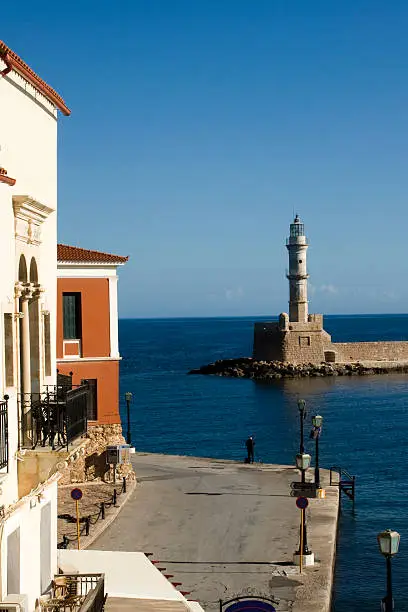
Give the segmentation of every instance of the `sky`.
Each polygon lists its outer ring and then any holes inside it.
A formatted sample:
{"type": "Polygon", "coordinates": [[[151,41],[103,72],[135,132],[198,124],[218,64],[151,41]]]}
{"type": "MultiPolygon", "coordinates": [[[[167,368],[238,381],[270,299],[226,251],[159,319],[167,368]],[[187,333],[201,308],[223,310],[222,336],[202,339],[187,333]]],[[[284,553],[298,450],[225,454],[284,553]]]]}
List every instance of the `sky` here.
{"type": "Polygon", "coordinates": [[[287,253],[284,245],[294,211],[304,220],[310,244],[308,253],[310,311],[328,313],[377,313],[408,312],[407,254],[408,42],[408,3],[402,0],[344,0],[340,2],[288,0],[105,0],[62,3],[22,0],[1,6],[0,37],[62,95],[73,114],[59,117],[59,189],[58,212],[59,242],[129,256],[129,262],[120,270],[119,297],[120,317],[269,316],[288,309],[287,253]]]}

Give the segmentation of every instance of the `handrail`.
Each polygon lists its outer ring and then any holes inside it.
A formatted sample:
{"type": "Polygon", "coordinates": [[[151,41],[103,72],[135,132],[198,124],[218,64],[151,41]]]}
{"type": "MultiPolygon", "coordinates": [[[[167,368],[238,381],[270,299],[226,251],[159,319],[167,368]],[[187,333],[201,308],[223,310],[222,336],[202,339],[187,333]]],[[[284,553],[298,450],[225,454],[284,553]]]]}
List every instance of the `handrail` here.
{"type": "Polygon", "coordinates": [[[339,466],[332,466],[330,469],[330,486],[335,485],[339,486],[340,496],[342,491],[352,500],[354,505],[355,497],[355,476],[351,475],[348,471],[343,468],[339,466]],[[339,476],[338,482],[334,482],[332,476],[333,476],[333,472],[337,472],[339,476]],[[345,476],[347,480],[342,479],[342,476],[345,476]]]}
{"type": "Polygon", "coordinates": [[[84,600],[80,608],[79,612],[100,612],[103,610],[106,598],[104,584],[104,574],[102,574],[99,579],[95,587],[89,591],[84,600]]]}
{"type": "MultiPolygon", "coordinates": [[[[336,472],[340,475],[338,476],[341,477],[341,475],[345,475],[349,480],[353,480],[354,476],[353,476],[346,470],[345,469],[338,466],[332,466],[330,469],[330,485],[332,485],[332,472],[336,472]]],[[[339,483],[334,483],[337,484],[339,483]]]]}
{"type": "Polygon", "coordinates": [[[101,612],[104,608],[106,598],[103,573],[71,574],[66,574],[62,573],[54,577],[51,599],[44,599],[40,600],[40,605],[43,612],[101,612]]]}
{"type": "Polygon", "coordinates": [[[20,440],[20,447],[36,449],[36,445],[49,446],[53,449],[65,447],[69,451],[69,444],[76,438],[87,432],[87,411],[90,395],[89,384],[84,385],[72,385],[68,387],[61,385],[47,385],[43,390],[36,393],[19,393],[18,398],[20,422],[19,426],[20,440]]]}
{"type": "Polygon", "coordinates": [[[7,400],[3,400],[5,401],[0,401],[0,468],[8,468],[8,409],[8,405],[7,400]]]}

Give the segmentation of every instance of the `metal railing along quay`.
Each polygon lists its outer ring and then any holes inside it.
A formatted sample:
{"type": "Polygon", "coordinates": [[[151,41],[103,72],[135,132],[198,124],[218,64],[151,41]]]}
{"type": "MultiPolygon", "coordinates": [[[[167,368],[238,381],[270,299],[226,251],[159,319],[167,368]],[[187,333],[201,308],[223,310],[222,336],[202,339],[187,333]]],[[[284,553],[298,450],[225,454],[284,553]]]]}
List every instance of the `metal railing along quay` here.
{"type": "Polygon", "coordinates": [[[42,392],[34,393],[22,393],[18,395],[20,422],[20,448],[28,448],[35,449],[38,445],[42,447],[49,446],[53,449],[66,447],[68,451],[70,442],[87,432],[87,420],[88,406],[91,401],[89,385],[84,385],[68,387],[63,385],[47,386],[42,392]]]}
{"type": "Polygon", "coordinates": [[[334,466],[330,468],[330,486],[335,485],[339,485],[340,495],[343,491],[347,497],[352,500],[354,506],[355,498],[355,476],[353,476],[346,470],[338,466],[334,466]],[[333,477],[334,472],[338,474],[338,478],[336,482],[333,477]]]}

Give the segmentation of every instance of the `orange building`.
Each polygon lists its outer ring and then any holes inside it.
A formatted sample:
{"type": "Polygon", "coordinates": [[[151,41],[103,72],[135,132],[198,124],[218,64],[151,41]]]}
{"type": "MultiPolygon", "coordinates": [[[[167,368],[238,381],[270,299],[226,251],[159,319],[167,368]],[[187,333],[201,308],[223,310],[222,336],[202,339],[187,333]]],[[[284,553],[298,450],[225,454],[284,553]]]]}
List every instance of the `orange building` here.
{"type": "Polygon", "coordinates": [[[57,300],[57,366],[59,374],[72,376],[72,384],[77,385],[87,381],[92,390],[92,400],[88,407],[88,420],[90,425],[119,424],[119,365],[120,357],[118,343],[117,268],[127,262],[128,258],[121,256],[59,244],[57,252],[58,259],[57,300]]]}

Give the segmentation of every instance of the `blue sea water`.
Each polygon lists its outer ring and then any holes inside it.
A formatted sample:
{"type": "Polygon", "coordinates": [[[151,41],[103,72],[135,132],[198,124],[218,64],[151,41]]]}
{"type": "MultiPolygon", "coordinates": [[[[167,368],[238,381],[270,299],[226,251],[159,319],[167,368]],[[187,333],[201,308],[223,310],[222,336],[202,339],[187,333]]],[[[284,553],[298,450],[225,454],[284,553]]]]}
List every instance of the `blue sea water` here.
{"type": "MultiPolygon", "coordinates": [[[[248,380],[186,375],[188,370],[218,359],[251,354],[254,318],[220,318],[213,319],[121,320],[119,326],[122,360],[120,378],[122,419],[126,428],[126,412],[123,399],[125,390],[133,393],[131,416],[132,443],[141,451],[193,455],[242,460],[244,455],[244,441],[249,434],[255,435],[257,459],[268,462],[293,464],[299,441],[298,396],[306,399],[309,416],[317,412],[323,415],[324,423],[320,446],[321,466],[341,465],[356,475],[357,493],[354,513],[350,502],[344,500],[340,524],[333,608],[335,612],[380,610],[380,599],[385,595],[385,562],[378,551],[376,536],[379,531],[390,528],[401,533],[400,553],[393,559],[393,574],[395,611],[408,611],[408,546],[407,504],[408,470],[405,461],[408,456],[408,374],[363,377],[287,380],[264,384],[248,380]]],[[[408,315],[370,315],[364,316],[325,316],[325,327],[335,341],[408,340],[408,315]]],[[[313,455],[313,444],[307,439],[308,450],[313,455]]]]}

